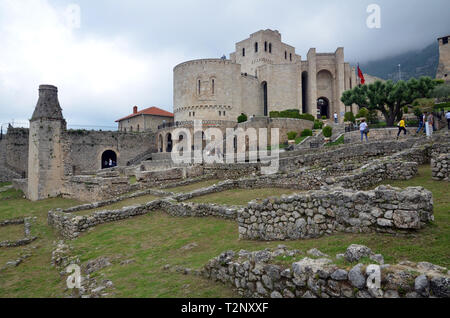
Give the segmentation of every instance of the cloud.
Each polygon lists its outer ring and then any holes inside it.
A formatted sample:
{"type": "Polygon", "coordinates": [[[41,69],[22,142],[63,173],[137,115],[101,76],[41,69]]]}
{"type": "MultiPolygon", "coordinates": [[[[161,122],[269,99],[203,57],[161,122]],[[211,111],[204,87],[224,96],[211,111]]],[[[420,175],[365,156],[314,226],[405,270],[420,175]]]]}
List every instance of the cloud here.
{"type": "Polygon", "coordinates": [[[450,21],[447,16],[450,9],[449,0],[320,0],[229,0],[225,1],[189,0],[144,1],[140,0],[0,0],[0,124],[14,119],[24,121],[30,117],[37,99],[38,85],[46,83],[58,86],[64,115],[70,124],[90,124],[115,126],[114,120],[130,113],[133,105],[141,107],[157,106],[172,111],[172,68],[182,61],[200,58],[219,57],[234,51],[236,42],[246,39],[251,33],[268,28],[279,30],[285,43],[292,45],[304,60],[310,47],[314,47],[320,52],[334,52],[339,45],[345,47],[345,60],[351,62],[362,62],[415,49],[423,48],[441,36],[450,32],[450,21]],[[366,25],[367,6],[373,2],[381,6],[382,29],[368,29],[366,25]],[[81,28],[75,29],[68,24],[66,9],[73,1],[81,7],[81,28]]]}
{"type": "MultiPolygon", "coordinates": [[[[145,107],[148,102],[161,106],[163,99],[158,99],[158,95],[163,94],[172,95],[168,88],[171,83],[171,69],[174,61],[181,61],[185,58],[167,50],[149,53],[134,50],[132,44],[124,37],[119,34],[106,38],[100,38],[93,34],[81,34],[67,23],[64,9],[57,9],[44,0],[0,1],[0,9],[2,13],[0,31],[0,47],[8,49],[0,50],[0,101],[2,105],[1,122],[14,118],[23,121],[30,117],[37,99],[37,91],[39,84],[53,84],[59,87],[59,94],[65,117],[81,123],[106,123],[113,127],[114,120],[131,112],[131,106],[135,104],[145,107]]],[[[165,105],[166,110],[171,110],[171,105],[165,105]]]]}

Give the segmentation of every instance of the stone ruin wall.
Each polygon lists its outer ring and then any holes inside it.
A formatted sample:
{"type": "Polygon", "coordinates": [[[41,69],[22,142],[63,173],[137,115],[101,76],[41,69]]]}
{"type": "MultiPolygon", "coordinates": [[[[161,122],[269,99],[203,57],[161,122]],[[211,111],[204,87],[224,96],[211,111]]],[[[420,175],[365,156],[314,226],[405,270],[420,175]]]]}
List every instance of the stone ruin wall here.
{"type": "Polygon", "coordinates": [[[75,175],[85,171],[96,171],[101,169],[101,157],[104,151],[108,150],[112,150],[117,154],[118,160],[117,164],[120,166],[127,166],[128,161],[132,160],[141,153],[151,150],[155,152],[157,151],[155,142],[156,138],[154,133],[128,133],[107,131],[103,132],[99,131],[73,130],[69,130],[65,133],[66,145],[64,157],[65,168],[65,175],[75,175]]]}
{"type": "Polygon", "coordinates": [[[252,202],[238,218],[240,239],[259,240],[292,240],[314,238],[338,232],[365,233],[374,232],[394,232],[400,230],[419,230],[427,223],[433,220],[433,204],[431,192],[420,188],[409,188],[405,190],[381,186],[372,191],[356,191],[340,189],[334,189],[330,191],[314,191],[277,199],[266,199],[262,203],[252,202]]]}
{"type": "MultiPolygon", "coordinates": [[[[378,140],[394,140],[397,138],[398,128],[379,128],[377,129],[370,129],[369,135],[368,137],[369,141],[378,140]]],[[[345,133],[344,138],[344,142],[347,144],[352,144],[357,142],[361,142],[361,135],[359,130],[345,133]]],[[[417,127],[407,127],[407,133],[406,137],[414,136],[417,129],[417,127]]],[[[399,137],[400,138],[405,138],[403,131],[399,137]]],[[[364,139],[365,141],[365,136],[364,139]]]]}
{"type": "MultiPolygon", "coordinates": [[[[392,298],[450,298],[450,292],[449,285],[450,281],[448,269],[425,262],[416,263],[404,262],[394,265],[384,264],[384,258],[381,254],[373,255],[372,251],[367,247],[359,245],[351,245],[341,257],[351,268],[341,265],[336,265],[330,257],[316,250],[318,258],[304,257],[298,261],[294,261],[291,265],[281,264],[278,260],[284,258],[298,258],[303,252],[296,250],[289,250],[283,245],[279,245],[277,249],[268,249],[260,251],[250,252],[242,250],[238,253],[232,251],[228,251],[209,261],[199,273],[203,276],[211,280],[220,282],[236,289],[241,296],[249,298],[392,298]],[[366,256],[374,260],[373,256],[378,256],[378,260],[373,263],[379,270],[380,287],[372,287],[374,280],[373,271],[374,265],[354,264],[366,256]]],[[[307,253],[312,254],[312,250],[307,253]]]]}
{"type": "Polygon", "coordinates": [[[432,179],[439,181],[445,181],[450,182],[450,142],[445,144],[437,144],[433,145],[432,152],[431,160],[432,174],[432,179]]]}
{"type": "Polygon", "coordinates": [[[8,173],[9,177],[3,176],[6,180],[11,182],[12,178],[25,177],[28,175],[28,147],[29,129],[25,128],[15,128],[9,127],[7,134],[3,135],[3,139],[1,142],[2,146],[0,150],[2,153],[0,156],[0,166],[4,166],[7,170],[12,170],[13,173],[8,173]]]}
{"type": "MultiPolygon", "coordinates": [[[[132,160],[141,153],[148,151],[156,152],[156,136],[152,133],[126,133],[102,131],[72,130],[66,130],[62,135],[63,147],[64,171],[64,175],[69,175],[78,174],[84,171],[94,172],[101,168],[101,155],[106,150],[112,150],[116,152],[119,160],[118,164],[126,166],[128,161],[132,160]]],[[[25,128],[9,128],[7,133],[1,143],[1,155],[2,161],[0,165],[10,169],[16,173],[8,181],[23,175],[28,176],[29,129],[25,128]]]]}

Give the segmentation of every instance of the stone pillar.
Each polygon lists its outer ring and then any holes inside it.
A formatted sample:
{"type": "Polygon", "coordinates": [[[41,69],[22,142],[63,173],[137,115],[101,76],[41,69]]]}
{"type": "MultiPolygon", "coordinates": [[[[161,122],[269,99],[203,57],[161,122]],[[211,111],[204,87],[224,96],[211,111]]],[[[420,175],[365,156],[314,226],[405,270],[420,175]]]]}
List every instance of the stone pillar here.
{"type": "Polygon", "coordinates": [[[340,116],[343,111],[345,114],[345,107],[344,103],[342,103],[341,99],[342,95],[345,90],[345,79],[344,56],[344,50],[341,46],[335,51],[336,59],[336,91],[334,95],[335,97],[334,105],[335,109],[333,111],[337,112],[339,116],[339,122],[343,123],[344,116],[340,116]]]}
{"type": "Polygon", "coordinates": [[[307,112],[313,115],[316,119],[317,115],[317,81],[316,58],[316,48],[311,48],[308,52],[307,56],[308,68],[308,85],[307,83],[308,107],[307,112]]]}
{"type": "Polygon", "coordinates": [[[66,123],[63,117],[57,94],[58,90],[55,86],[47,85],[41,85],[39,88],[39,98],[34,112],[30,121],[28,171],[28,191],[27,196],[30,200],[35,201],[40,200],[59,195],[63,185],[63,180],[64,172],[62,148],[63,138],[63,134],[66,129],[66,123]]]}

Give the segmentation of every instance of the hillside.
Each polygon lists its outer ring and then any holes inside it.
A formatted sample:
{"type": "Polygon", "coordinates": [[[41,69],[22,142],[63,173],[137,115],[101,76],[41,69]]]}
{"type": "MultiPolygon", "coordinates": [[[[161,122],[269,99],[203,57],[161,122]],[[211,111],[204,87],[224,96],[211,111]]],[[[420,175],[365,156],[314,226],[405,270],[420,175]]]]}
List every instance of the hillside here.
{"type": "Polygon", "coordinates": [[[413,77],[417,78],[421,76],[428,76],[435,78],[439,60],[439,49],[437,41],[435,43],[431,44],[422,50],[413,51],[365,63],[360,63],[360,66],[363,72],[384,79],[388,80],[390,79],[396,81],[399,79],[399,71],[398,64],[401,64],[401,76],[404,81],[413,77]]]}

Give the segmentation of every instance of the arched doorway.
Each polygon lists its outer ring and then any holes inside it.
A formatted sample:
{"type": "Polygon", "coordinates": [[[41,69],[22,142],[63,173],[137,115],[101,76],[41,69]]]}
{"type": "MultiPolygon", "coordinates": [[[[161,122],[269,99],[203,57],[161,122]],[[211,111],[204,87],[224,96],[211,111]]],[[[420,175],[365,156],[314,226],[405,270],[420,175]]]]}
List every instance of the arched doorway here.
{"type": "Polygon", "coordinates": [[[166,138],[167,143],[166,152],[168,152],[168,153],[172,152],[172,137],[171,133],[168,133],[166,137],[167,139],[166,138]]]}
{"type": "Polygon", "coordinates": [[[101,165],[102,169],[105,169],[117,166],[117,155],[114,151],[110,150],[105,150],[107,151],[103,152],[101,159],[101,165]]]}
{"type": "Polygon", "coordinates": [[[317,101],[317,115],[318,119],[320,119],[324,117],[329,118],[329,103],[328,99],[324,97],[320,97],[317,101]]]}
{"type": "Polygon", "coordinates": [[[263,81],[265,82],[262,82],[262,88],[263,102],[264,116],[268,116],[268,95],[267,86],[267,82],[263,81]]]}

